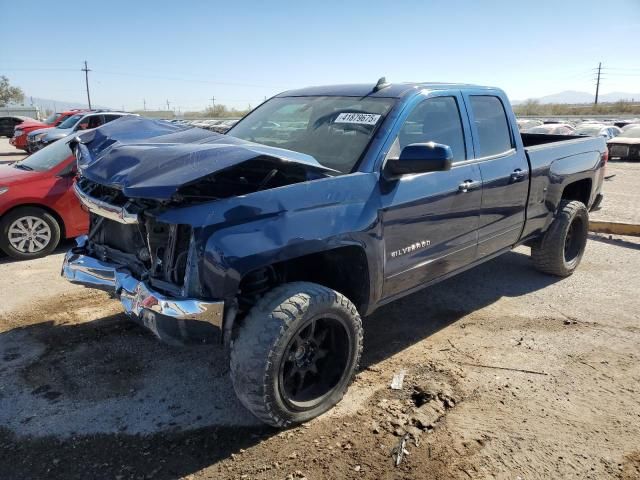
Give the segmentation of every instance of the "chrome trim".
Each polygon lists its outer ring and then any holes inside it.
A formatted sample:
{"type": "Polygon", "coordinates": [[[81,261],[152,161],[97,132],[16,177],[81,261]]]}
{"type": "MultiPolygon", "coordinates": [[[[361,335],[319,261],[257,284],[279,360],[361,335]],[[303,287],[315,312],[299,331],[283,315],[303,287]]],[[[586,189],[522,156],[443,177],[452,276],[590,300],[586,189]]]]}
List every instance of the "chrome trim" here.
{"type": "Polygon", "coordinates": [[[139,223],[138,214],[128,212],[125,207],[121,207],[113,205],[99,199],[95,198],[84,192],[82,190],[76,182],[74,185],[74,192],[84,206],[91,212],[117,222],[124,224],[135,224],[139,223]]]}
{"type": "MultiPolygon", "coordinates": [[[[138,321],[153,332],[159,338],[166,341],[181,340],[170,333],[163,331],[163,320],[174,320],[179,323],[178,329],[185,338],[185,322],[192,323],[205,322],[216,328],[217,332],[222,333],[224,301],[207,301],[191,298],[173,298],[155,291],[144,282],[133,277],[129,271],[116,265],[76,252],[77,248],[67,252],[63,262],[61,275],[72,283],[83,285],[87,287],[100,289],[108,292],[119,298],[126,314],[138,321]]],[[[78,244],[81,248],[86,241],[86,236],[78,237],[78,244]]]]}

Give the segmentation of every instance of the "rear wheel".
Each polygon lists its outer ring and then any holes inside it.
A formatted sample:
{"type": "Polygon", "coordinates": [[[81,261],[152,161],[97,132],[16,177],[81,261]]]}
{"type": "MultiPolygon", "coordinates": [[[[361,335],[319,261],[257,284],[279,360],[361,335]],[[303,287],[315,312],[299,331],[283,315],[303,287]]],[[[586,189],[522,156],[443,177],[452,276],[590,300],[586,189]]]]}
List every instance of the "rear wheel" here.
{"type": "Polygon", "coordinates": [[[320,285],[304,282],[296,282],[277,287],[262,298],[252,309],[235,334],[231,348],[231,375],[234,388],[239,399],[254,415],[267,424],[280,427],[303,422],[322,414],[340,401],[353,378],[359,362],[363,344],[361,319],[354,305],[340,293],[320,285]]]}
{"type": "Polygon", "coordinates": [[[44,210],[36,207],[21,207],[10,212],[0,220],[0,248],[9,256],[16,259],[31,259],[46,256],[55,249],[60,239],[61,233],[60,225],[52,215],[44,210]]]}
{"type": "Polygon", "coordinates": [[[532,257],[535,267],[542,272],[564,277],[571,275],[575,270],[581,261],[587,242],[589,219],[587,208],[582,202],[563,200],[560,204],[556,217],[542,238],[532,246],[532,257]]]}

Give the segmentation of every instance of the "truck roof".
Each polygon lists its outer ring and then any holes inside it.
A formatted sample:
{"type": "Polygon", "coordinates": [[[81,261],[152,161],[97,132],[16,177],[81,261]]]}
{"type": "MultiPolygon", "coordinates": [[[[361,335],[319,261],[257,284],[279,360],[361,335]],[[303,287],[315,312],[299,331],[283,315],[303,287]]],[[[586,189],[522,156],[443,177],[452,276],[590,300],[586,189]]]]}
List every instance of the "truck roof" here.
{"type": "Polygon", "coordinates": [[[315,86],[282,92],[276,97],[305,96],[347,96],[362,97],[366,96],[392,98],[400,98],[424,89],[433,90],[456,89],[489,89],[490,87],[469,84],[453,83],[425,82],[408,82],[404,83],[392,83],[374,92],[375,83],[359,84],[348,84],[321,86],[315,86]]]}

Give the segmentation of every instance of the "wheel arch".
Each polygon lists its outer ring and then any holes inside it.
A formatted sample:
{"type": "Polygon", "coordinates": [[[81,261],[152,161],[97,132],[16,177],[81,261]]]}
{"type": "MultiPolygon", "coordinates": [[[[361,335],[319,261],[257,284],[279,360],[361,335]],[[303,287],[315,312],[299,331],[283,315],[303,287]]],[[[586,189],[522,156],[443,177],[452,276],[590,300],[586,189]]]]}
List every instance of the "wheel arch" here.
{"type": "Polygon", "coordinates": [[[274,280],[279,284],[300,281],[316,283],[333,289],[343,294],[361,311],[367,307],[370,296],[370,276],[367,256],[364,249],[361,245],[353,244],[349,245],[342,245],[326,250],[306,254],[271,263],[249,271],[242,275],[239,284],[239,291],[247,291],[248,283],[256,281],[256,273],[261,271],[270,270],[274,280]]]}
{"type": "Polygon", "coordinates": [[[38,208],[52,215],[57,222],[60,228],[60,238],[65,240],[66,236],[66,227],[63,219],[61,215],[55,210],[48,206],[42,204],[36,203],[24,203],[15,205],[10,208],[4,212],[0,218],[4,217],[9,214],[21,208],[38,208]]]}
{"type": "Polygon", "coordinates": [[[576,200],[582,202],[585,206],[589,207],[591,196],[593,183],[591,178],[582,178],[582,179],[573,181],[564,186],[561,197],[561,200],[576,200]]]}

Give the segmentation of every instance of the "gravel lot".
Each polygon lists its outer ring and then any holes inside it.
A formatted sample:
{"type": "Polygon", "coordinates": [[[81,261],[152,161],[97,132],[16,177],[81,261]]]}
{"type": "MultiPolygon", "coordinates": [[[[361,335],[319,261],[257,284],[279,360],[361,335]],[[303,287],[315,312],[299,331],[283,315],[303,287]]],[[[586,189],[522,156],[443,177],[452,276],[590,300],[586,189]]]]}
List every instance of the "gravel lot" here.
{"type": "MultiPolygon", "coordinates": [[[[640,478],[640,298],[640,238],[591,235],[583,262],[574,276],[561,280],[538,273],[532,267],[525,247],[383,308],[365,321],[365,348],[362,370],[343,401],[331,412],[303,426],[282,432],[259,425],[234,397],[223,352],[212,346],[168,347],[121,315],[119,303],[98,292],[69,284],[58,277],[64,248],[45,259],[17,263],[1,257],[2,298],[0,315],[0,479],[175,478],[301,479],[562,478],[640,478]],[[391,452],[406,432],[408,454],[396,468],[391,452]],[[403,390],[389,390],[392,375],[406,369],[403,390]]],[[[621,198],[627,164],[608,168],[617,175],[606,187],[607,198],[621,198]]],[[[612,211],[628,211],[612,202],[612,211]]]]}
{"type": "Polygon", "coordinates": [[[9,144],[9,139],[4,137],[0,137],[0,164],[6,163],[10,163],[25,158],[26,154],[20,150],[17,150],[16,148],[9,144]]]}
{"type": "Polygon", "coordinates": [[[637,187],[636,180],[640,174],[640,162],[609,162],[606,169],[606,177],[611,177],[604,182],[603,189],[605,196],[605,200],[600,210],[592,215],[593,220],[598,220],[624,222],[636,224],[640,224],[640,192],[637,187]]]}
{"type": "Polygon", "coordinates": [[[0,478],[285,478],[289,475],[311,478],[514,478],[518,477],[638,478],[640,465],[640,366],[640,303],[638,299],[640,244],[639,239],[592,236],[581,269],[569,279],[558,280],[533,271],[525,247],[382,309],[367,320],[363,369],[343,402],[335,410],[305,426],[281,432],[258,425],[234,398],[223,354],[211,346],[179,348],[165,346],[122,316],[117,303],[103,294],[68,284],[58,277],[62,253],[31,262],[1,262],[4,300],[0,317],[0,478]],[[409,430],[408,457],[395,468],[390,453],[404,432],[409,430]],[[393,374],[406,369],[405,389],[398,392],[387,388],[393,374]]]}

